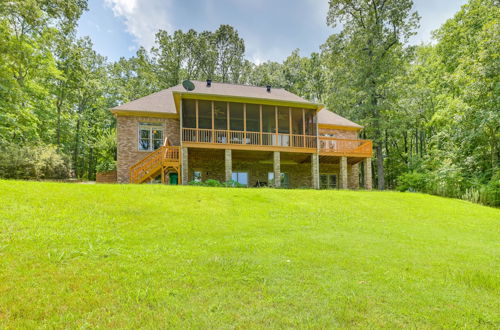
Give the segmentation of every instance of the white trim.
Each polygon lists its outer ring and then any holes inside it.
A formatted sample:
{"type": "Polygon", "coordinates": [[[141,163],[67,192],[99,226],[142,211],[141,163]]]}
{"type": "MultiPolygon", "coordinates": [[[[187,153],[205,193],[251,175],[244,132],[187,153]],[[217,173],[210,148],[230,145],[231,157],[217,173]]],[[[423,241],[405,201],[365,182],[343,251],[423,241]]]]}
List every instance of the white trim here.
{"type": "Polygon", "coordinates": [[[136,142],[137,140],[137,150],[141,152],[148,152],[156,150],[155,148],[154,150],[154,143],[155,139],[153,137],[153,130],[158,130],[162,132],[161,143],[162,143],[165,136],[165,123],[163,122],[138,122],[137,131],[136,142]],[[146,125],[149,129],[149,148],[146,150],[141,148],[140,139],[141,141],[141,131],[146,125]]]}

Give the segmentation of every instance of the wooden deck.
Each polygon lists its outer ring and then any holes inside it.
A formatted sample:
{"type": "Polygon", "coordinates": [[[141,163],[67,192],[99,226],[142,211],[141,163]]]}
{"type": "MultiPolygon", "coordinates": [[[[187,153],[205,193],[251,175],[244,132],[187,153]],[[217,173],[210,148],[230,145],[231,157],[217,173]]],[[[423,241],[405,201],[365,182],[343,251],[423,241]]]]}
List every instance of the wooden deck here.
{"type": "Polygon", "coordinates": [[[152,180],[161,173],[162,179],[162,184],[165,180],[164,175],[165,169],[172,168],[178,173],[180,168],[180,146],[163,145],[158,149],[154,151],[130,168],[130,183],[141,183],[148,180],[152,180]]]}
{"type": "Polygon", "coordinates": [[[319,152],[320,155],[331,156],[341,156],[366,158],[372,156],[372,142],[369,140],[347,139],[342,139],[330,137],[306,135],[260,132],[225,130],[202,129],[190,128],[182,128],[182,135],[183,147],[226,149],[247,150],[276,151],[307,153],[314,153],[319,152]]]}

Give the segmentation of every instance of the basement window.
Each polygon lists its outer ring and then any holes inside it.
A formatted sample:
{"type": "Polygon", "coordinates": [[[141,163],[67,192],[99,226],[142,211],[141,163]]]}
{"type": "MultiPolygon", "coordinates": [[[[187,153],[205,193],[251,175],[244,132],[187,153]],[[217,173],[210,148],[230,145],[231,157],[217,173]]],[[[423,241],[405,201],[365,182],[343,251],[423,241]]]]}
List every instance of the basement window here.
{"type": "Polygon", "coordinates": [[[193,174],[193,181],[196,182],[202,182],[202,175],[201,171],[194,171],[193,174]]]}
{"type": "Polygon", "coordinates": [[[155,150],[159,148],[163,145],[163,137],[164,135],[162,126],[157,124],[147,123],[139,123],[138,142],[138,149],[141,151],[150,151],[155,150]]]}
{"type": "Polygon", "coordinates": [[[237,182],[240,184],[247,186],[248,184],[248,173],[246,172],[233,172],[232,175],[232,180],[237,182]]]}

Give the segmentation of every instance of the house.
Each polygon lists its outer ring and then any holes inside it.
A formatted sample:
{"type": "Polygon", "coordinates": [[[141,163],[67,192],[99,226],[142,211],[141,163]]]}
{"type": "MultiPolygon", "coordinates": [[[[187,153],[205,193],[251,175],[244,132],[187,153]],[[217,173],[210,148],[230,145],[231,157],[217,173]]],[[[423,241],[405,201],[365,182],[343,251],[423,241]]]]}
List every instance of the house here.
{"type": "Polygon", "coordinates": [[[365,189],[372,189],[371,167],[372,141],[357,139],[361,126],[326,109],[321,104],[313,103],[283,89],[211,82],[207,81],[186,81],[181,85],[166,89],[111,109],[117,120],[117,178],[120,183],[136,183],[149,182],[155,179],[167,184],[186,184],[191,181],[214,179],[223,182],[233,180],[247,186],[265,186],[299,188],[329,188],[358,189],[361,176],[365,189]]]}

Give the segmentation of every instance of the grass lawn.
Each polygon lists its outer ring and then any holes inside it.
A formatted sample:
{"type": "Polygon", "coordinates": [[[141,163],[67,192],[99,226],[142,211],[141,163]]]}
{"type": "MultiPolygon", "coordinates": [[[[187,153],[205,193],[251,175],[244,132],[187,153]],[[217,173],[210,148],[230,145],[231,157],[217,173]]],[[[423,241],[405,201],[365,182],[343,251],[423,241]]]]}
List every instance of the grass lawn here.
{"type": "Polygon", "coordinates": [[[0,328],[48,327],[125,328],[189,327],[202,328],[307,327],[311,328],[340,327],[500,327],[500,210],[460,201],[419,194],[388,192],[238,189],[149,185],[91,185],[5,181],[0,181],[0,328]]]}

